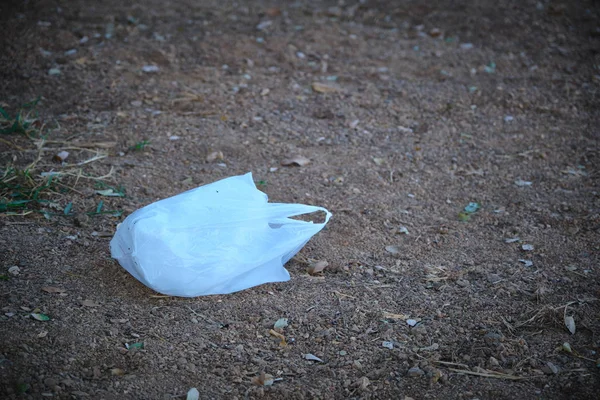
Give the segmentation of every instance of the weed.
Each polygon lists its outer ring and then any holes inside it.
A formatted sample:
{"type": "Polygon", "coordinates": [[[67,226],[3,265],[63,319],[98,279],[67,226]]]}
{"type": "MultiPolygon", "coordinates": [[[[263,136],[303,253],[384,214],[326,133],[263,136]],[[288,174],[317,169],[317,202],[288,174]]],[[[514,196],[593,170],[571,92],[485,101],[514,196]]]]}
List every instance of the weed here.
{"type": "Polygon", "coordinates": [[[34,136],[35,133],[41,132],[40,127],[41,126],[36,109],[35,109],[40,99],[39,97],[31,102],[22,105],[13,119],[7,111],[0,107],[0,134],[21,133],[30,136],[34,136]]]}
{"type": "MultiPolygon", "coordinates": [[[[74,216],[74,202],[70,198],[59,206],[59,199],[63,198],[68,193],[84,194],[75,188],[81,182],[92,180],[99,189],[98,194],[111,197],[125,197],[125,191],[123,187],[115,187],[108,185],[102,181],[112,177],[113,168],[106,174],[102,176],[92,176],[84,171],[87,165],[107,157],[108,154],[82,147],[74,146],[68,142],[60,141],[48,141],[45,135],[41,135],[45,125],[39,121],[35,110],[38,100],[22,106],[13,119],[3,108],[0,108],[0,133],[7,134],[15,133],[23,134],[29,138],[35,147],[33,151],[37,153],[33,161],[25,167],[10,164],[0,171],[0,213],[23,216],[35,212],[41,213],[47,218],[54,216],[74,216]],[[49,158],[43,153],[48,151],[55,152],[65,148],[82,152],[96,152],[93,156],[77,163],[71,164],[61,163],[59,171],[55,171],[56,163],[44,164],[44,160],[49,158]],[[62,147],[45,147],[49,144],[58,144],[62,147]]],[[[103,202],[92,212],[87,215],[120,215],[120,211],[102,211],[103,202]]],[[[32,151],[23,149],[1,138],[0,141],[6,142],[20,151],[27,152],[32,151]]],[[[136,148],[143,149],[149,142],[139,142],[136,148]]]]}
{"type": "Polygon", "coordinates": [[[151,142],[147,140],[143,140],[130,147],[130,150],[135,151],[140,151],[144,150],[146,146],[151,144],[151,142]]]}

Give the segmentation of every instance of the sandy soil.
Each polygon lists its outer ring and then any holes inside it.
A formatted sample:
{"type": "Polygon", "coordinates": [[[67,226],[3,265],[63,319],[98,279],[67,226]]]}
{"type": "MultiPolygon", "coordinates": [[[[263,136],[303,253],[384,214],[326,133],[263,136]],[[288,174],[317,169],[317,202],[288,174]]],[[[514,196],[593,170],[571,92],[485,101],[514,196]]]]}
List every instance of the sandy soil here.
{"type": "Polygon", "coordinates": [[[23,104],[40,97],[26,132],[0,134],[0,160],[3,172],[0,205],[35,199],[0,213],[0,392],[8,399],[181,399],[195,386],[203,399],[411,399],[593,399],[599,388],[600,254],[599,136],[600,31],[598,3],[590,1],[339,1],[65,1],[4,1],[0,7],[0,101],[11,119],[23,104]],[[193,298],[162,297],[141,284],[111,259],[108,245],[118,223],[135,209],[185,190],[247,171],[272,201],[324,205],[335,217],[287,266],[293,278],[285,283],[267,284],[233,294],[193,298]],[[316,260],[330,263],[320,276],[310,276],[306,270],[316,260]],[[287,347],[269,332],[281,317],[290,324],[280,330],[287,347]],[[305,166],[281,166],[290,155],[310,159],[305,166]],[[62,172],[47,189],[41,172],[62,172]],[[273,385],[260,385],[262,373],[274,376],[273,385]],[[61,150],[70,154],[62,164],[54,159],[61,150]],[[15,173],[32,164],[29,177],[15,173]],[[479,210],[464,211],[471,202],[479,204],[479,210]],[[570,316],[577,330],[569,333],[570,316]],[[305,359],[310,353],[323,362],[305,359]]]}

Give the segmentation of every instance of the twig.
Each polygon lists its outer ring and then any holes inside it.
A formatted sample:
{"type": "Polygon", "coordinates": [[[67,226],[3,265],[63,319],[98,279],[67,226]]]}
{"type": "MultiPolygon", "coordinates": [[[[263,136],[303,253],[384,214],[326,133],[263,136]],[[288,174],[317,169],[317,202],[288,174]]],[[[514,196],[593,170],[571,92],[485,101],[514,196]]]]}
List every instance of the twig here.
{"type": "Polygon", "coordinates": [[[350,298],[355,299],[356,299],[356,297],[345,294],[338,291],[333,291],[333,293],[337,294],[337,295],[350,298]]]}
{"type": "Polygon", "coordinates": [[[480,376],[484,377],[500,379],[515,380],[519,380],[530,379],[527,377],[519,377],[501,373],[493,371],[485,370],[488,372],[478,372],[453,368],[448,368],[448,370],[458,373],[480,376]]]}

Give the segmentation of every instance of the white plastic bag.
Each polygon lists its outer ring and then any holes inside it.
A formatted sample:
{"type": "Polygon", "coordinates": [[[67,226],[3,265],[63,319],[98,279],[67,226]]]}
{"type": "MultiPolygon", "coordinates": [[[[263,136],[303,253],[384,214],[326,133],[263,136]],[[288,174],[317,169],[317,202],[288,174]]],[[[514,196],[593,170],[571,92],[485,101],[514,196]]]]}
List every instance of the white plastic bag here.
{"type": "Polygon", "coordinates": [[[119,226],[110,244],[111,254],[132,275],[147,286],[162,294],[186,297],[215,294],[227,294],[265,283],[286,281],[290,279],[290,275],[283,265],[297,253],[311,237],[323,228],[331,216],[326,209],[309,205],[268,203],[267,195],[256,188],[251,173],[218,181],[151,204],[132,213],[119,226]],[[324,223],[312,223],[289,218],[298,215],[311,213],[323,210],[326,214],[324,223]]]}

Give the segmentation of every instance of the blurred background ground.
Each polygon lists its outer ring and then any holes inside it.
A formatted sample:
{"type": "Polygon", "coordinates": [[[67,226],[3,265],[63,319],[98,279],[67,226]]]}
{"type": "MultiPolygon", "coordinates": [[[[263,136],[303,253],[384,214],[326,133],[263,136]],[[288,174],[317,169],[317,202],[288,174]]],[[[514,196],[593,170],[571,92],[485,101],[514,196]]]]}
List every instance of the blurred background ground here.
{"type": "Polygon", "coordinates": [[[600,11],[596,2],[526,1],[278,1],[5,1],[0,7],[1,186],[0,191],[0,390],[5,398],[183,399],[190,388],[197,387],[201,398],[443,399],[594,398],[599,386],[599,234],[600,222],[598,122],[600,11]],[[248,170],[272,201],[324,205],[335,217],[287,266],[293,278],[289,282],[264,285],[231,295],[187,299],[157,296],[111,260],[108,245],[118,223],[134,209],[185,190],[248,170]],[[312,277],[306,270],[316,261],[328,261],[323,273],[312,277]],[[284,317],[289,324],[276,330],[286,338],[286,347],[269,331],[284,317]],[[303,165],[284,165],[291,156],[303,165]]]}

